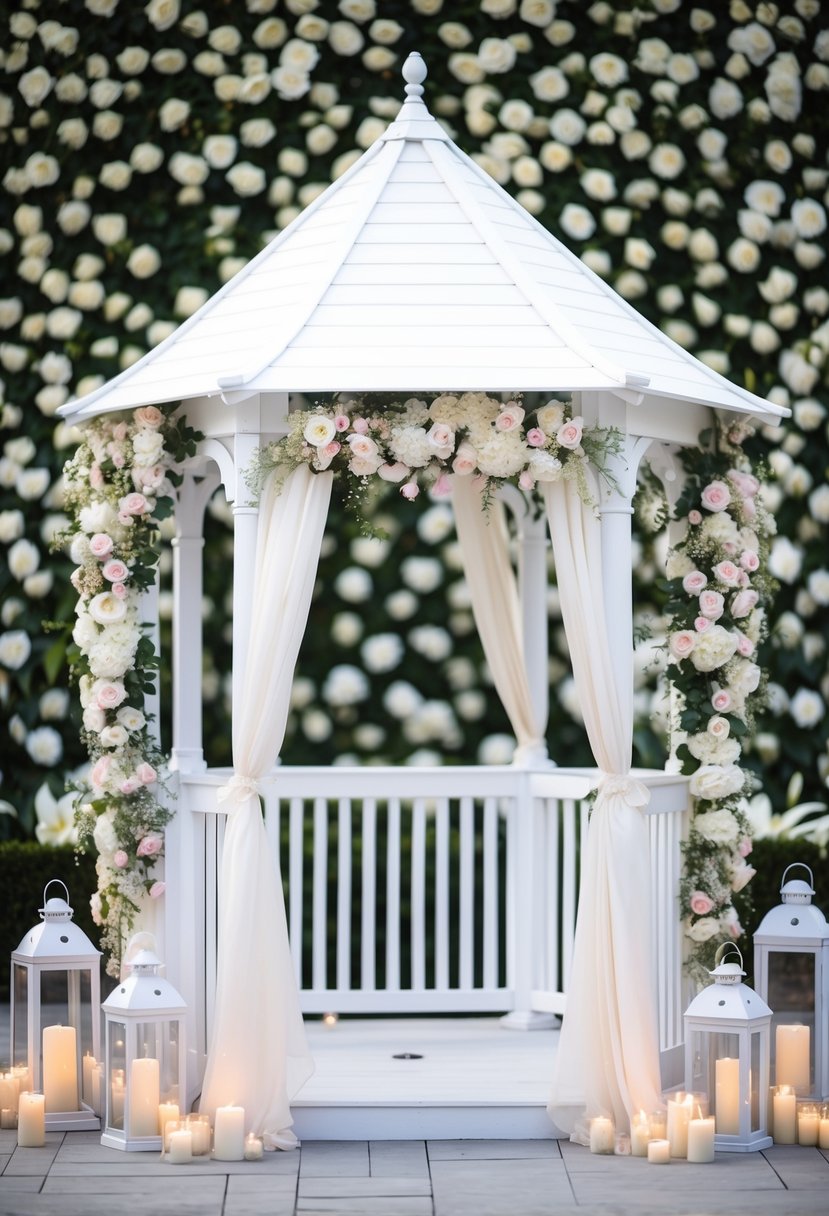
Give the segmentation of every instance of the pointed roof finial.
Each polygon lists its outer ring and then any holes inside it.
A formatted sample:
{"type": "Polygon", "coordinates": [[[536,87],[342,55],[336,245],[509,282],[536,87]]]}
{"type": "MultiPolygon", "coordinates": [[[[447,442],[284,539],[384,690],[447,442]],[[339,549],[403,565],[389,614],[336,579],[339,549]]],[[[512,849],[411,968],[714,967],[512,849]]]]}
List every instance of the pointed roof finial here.
{"type": "Polygon", "coordinates": [[[406,92],[407,98],[418,99],[422,97],[424,90],[421,83],[426,79],[428,72],[425,62],[419,52],[411,52],[405,61],[402,70],[403,77],[406,82],[406,92]]]}

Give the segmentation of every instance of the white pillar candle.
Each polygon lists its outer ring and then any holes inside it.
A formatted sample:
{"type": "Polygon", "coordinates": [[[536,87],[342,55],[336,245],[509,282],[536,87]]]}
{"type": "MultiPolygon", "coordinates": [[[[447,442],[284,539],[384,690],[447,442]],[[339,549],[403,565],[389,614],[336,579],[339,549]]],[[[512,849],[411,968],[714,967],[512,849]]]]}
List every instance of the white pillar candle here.
{"type": "Polygon", "coordinates": [[[129,1136],[155,1136],[159,1135],[158,1116],[160,1089],[158,1060],[149,1057],[132,1060],[130,1076],[129,1117],[129,1136]]]}
{"type": "Polygon", "coordinates": [[[125,1104],[125,1086],[123,1077],[117,1075],[112,1078],[110,1098],[110,1112],[109,1117],[111,1125],[118,1128],[123,1128],[125,1104]]]}
{"type": "Polygon", "coordinates": [[[19,1147],[42,1147],[45,1143],[45,1095],[26,1092],[20,1095],[18,1111],[18,1125],[17,1142],[19,1147]]]}
{"type": "Polygon", "coordinates": [[[19,1081],[17,1077],[10,1073],[5,1073],[0,1078],[0,1108],[11,1110],[13,1112],[17,1111],[20,1090],[19,1081]]]}
{"type": "Polygon", "coordinates": [[[77,1057],[77,1041],[75,1028],[57,1025],[43,1028],[43,1086],[46,1112],[66,1112],[79,1110],[78,1070],[77,1057]]]}
{"type": "Polygon", "coordinates": [[[187,1129],[181,1129],[171,1132],[169,1139],[169,1147],[167,1151],[167,1160],[172,1164],[185,1164],[192,1161],[192,1138],[191,1131],[187,1129]]]}
{"type": "Polygon", "coordinates": [[[615,1129],[612,1119],[602,1116],[591,1119],[590,1124],[590,1152],[597,1154],[613,1154],[615,1145],[615,1129]]]}
{"type": "Polygon", "coordinates": [[[802,1146],[814,1147],[818,1146],[820,1116],[817,1109],[799,1109],[797,1118],[798,1126],[798,1143],[802,1146]]]}
{"type": "Polygon", "coordinates": [[[13,1067],[11,1071],[12,1076],[18,1080],[18,1093],[31,1091],[31,1084],[27,1065],[19,1065],[13,1067]]]}
{"type": "Polygon", "coordinates": [[[716,1132],[720,1134],[739,1135],[739,1117],[740,1113],[739,1090],[739,1058],[724,1057],[716,1060],[715,1071],[715,1104],[716,1132]]]}
{"type": "Polygon", "coordinates": [[[245,1160],[253,1161],[262,1159],[264,1155],[264,1148],[262,1139],[250,1132],[245,1138],[244,1149],[244,1156],[245,1160]]]}
{"type": "Polygon", "coordinates": [[[178,1105],[174,1103],[167,1102],[158,1104],[158,1127],[163,1143],[163,1148],[167,1148],[167,1143],[165,1137],[165,1131],[169,1123],[173,1122],[177,1123],[180,1119],[180,1113],[178,1105]]]}
{"type": "Polygon", "coordinates": [[[83,1102],[94,1109],[93,1096],[93,1079],[94,1071],[97,1066],[97,1062],[91,1053],[87,1052],[82,1059],[82,1094],[83,1102]]]}
{"type": "Polygon", "coordinates": [[[829,1116],[823,1116],[820,1118],[819,1125],[818,1144],[821,1149],[829,1149],[829,1116]]]}
{"type": "Polygon", "coordinates": [[[810,1056],[810,1026],[801,1024],[784,1024],[776,1026],[775,1049],[775,1080],[778,1085],[791,1085],[798,1094],[809,1094],[811,1087],[810,1056]]]}
{"type": "Polygon", "coordinates": [[[670,1142],[666,1139],[652,1139],[648,1145],[647,1158],[650,1163],[661,1164],[666,1164],[670,1163],[670,1142]]]}
{"type": "Polygon", "coordinates": [[[715,1117],[702,1117],[689,1120],[687,1132],[687,1161],[694,1163],[707,1163],[715,1161],[715,1117]]]}
{"type": "Polygon", "coordinates": [[[214,1157],[219,1160],[228,1160],[232,1161],[243,1160],[244,1156],[244,1108],[237,1106],[217,1107],[215,1118],[214,1135],[214,1157]]]}
{"type": "Polygon", "coordinates": [[[194,1155],[207,1155],[210,1151],[211,1131],[209,1119],[206,1115],[190,1115],[187,1120],[187,1125],[191,1132],[193,1144],[192,1149],[194,1155]]]}
{"type": "Polygon", "coordinates": [[[645,1111],[641,1111],[632,1117],[631,1124],[630,1140],[631,1146],[631,1155],[635,1157],[647,1157],[648,1144],[650,1139],[650,1120],[645,1111]]]}
{"type": "Polygon", "coordinates": [[[13,1129],[17,1126],[17,1115],[16,1111],[10,1108],[3,1108],[0,1111],[0,1129],[4,1129],[8,1130],[13,1129]]]}
{"type": "Polygon", "coordinates": [[[782,1144],[794,1144],[797,1140],[797,1114],[796,1095],[791,1085],[778,1086],[773,1096],[773,1138],[775,1143],[782,1144]]]}
{"type": "Polygon", "coordinates": [[[668,1099],[667,1112],[667,1138],[671,1147],[671,1157],[682,1158],[687,1157],[688,1141],[688,1127],[692,1112],[693,1095],[685,1095],[679,1100],[668,1099]]]}

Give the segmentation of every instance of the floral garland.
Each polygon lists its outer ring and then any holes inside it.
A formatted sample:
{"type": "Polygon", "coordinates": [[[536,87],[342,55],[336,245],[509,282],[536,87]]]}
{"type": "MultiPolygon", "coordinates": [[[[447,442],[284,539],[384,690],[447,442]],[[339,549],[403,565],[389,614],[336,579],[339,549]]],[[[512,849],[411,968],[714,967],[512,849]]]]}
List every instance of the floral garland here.
{"type": "Polygon", "coordinates": [[[98,891],[91,898],[92,919],[102,928],[102,944],[109,957],[107,970],[117,977],[124,942],[146,894],[155,899],[164,893],[164,883],[153,878],[153,869],[164,854],[164,827],[172,816],[156,796],[162,758],[143,709],[144,695],[153,692],[159,660],[152,641],[143,631],[141,619],[142,593],[155,582],[158,557],[157,526],[172,510],[177,463],[195,450],[195,433],[183,422],[150,405],[127,415],[109,415],[93,419],[84,429],[82,442],[64,470],[70,526],[62,539],[70,541],[70,556],[77,566],[70,578],[78,596],[74,633],[73,672],[78,678],[83,716],[82,736],[92,764],[75,806],[81,848],[97,848],[98,891]]]}
{"type": "Polygon", "coordinates": [[[586,502],[591,496],[586,467],[591,460],[601,468],[604,456],[618,446],[618,432],[603,427],[585,429],[582,417],[573,415],[571,403],[554,400],[527,412],[516,396],[505,403],[478,391],[459,394],[442,393],[429,403],[419,398],[387,402],[358,398],[291,414],[289,433],[258,453],[250,471],[251,484],[258,490],[269,470],[278,469],[283,476],[304,463],[317,473],[329,469],[355,478],[350,491],[356,498],[380,482],[397,484],[404,499],[414,500],[425,487],[437,498],[451,492],[450,474],[485,478],[485,503],[495,486],[510,481],[529,492],[539,483],[572,477],[586,502]]]}
{"type": "Polygon", "coordinates": [[[684,845],[684,871],[680,891],[684,929],[688,943],[687,970],[696,981],[707,984],[715,947],[724,934],[737,939],[743,932],[732,898],[756,873],[746,860],[752,848],[746,795],[754,790],[754,775],[740,766],[741,742],[753,729],[755,715],[764,703],[765,681],[755,656],[767,632],[766,609],[776,584],[764,572],[775,524],[760,495],[760,482],[741,446],[753,429],[744,423],[717,424],[716,435],[703,434],[699,448],[686,450],[682,456],[687,478],[675,515],[686,520],[687,532],[669,556],[667,589],[669,672],[673,688],[672,735],[675,762],[690,778],[690,792],[696,801],[688,838],[684,845]]]}

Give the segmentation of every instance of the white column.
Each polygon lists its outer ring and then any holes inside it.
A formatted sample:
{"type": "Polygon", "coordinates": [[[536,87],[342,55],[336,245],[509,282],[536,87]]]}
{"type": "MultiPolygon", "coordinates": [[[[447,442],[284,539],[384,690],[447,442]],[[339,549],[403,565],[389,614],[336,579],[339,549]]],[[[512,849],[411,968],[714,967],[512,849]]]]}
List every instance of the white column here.
{"type": "Polygon", "coordinates": [[[528,510],[519,522],[518,584],[522,615],[525,660],[534,714],[541,738],[545,739],[549,713],[549,681],[548,670],[549,648],[549,629],[547,603],[547,554],[549,540],[545,516],[533,516],[528,510]]]}

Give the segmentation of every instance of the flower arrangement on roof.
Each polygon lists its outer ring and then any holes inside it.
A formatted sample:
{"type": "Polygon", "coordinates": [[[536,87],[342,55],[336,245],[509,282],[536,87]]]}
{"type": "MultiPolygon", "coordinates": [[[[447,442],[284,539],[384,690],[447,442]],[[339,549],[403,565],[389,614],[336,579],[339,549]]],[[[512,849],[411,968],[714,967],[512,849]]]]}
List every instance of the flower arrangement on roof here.
{"type": "Polygon", "coordinates": [[[451,493],[451,475],[484,478],[484,502],[496,487],[509,481],[530,492],[539,483],[571,478],[585,501],[592,499],[586,468],[591,460],[601,468],[604,457],[618,443],[618,433],[605,427],[585,428],[582,417],[573,414],[571,403],[553,399],[536,408],[525,410],[520,394],[504,402],[482,392],[442,393],[429,402],[419,397],[377,405],[369,398],[356,398],[291,414],[288,434],[259,453],[250,472],[251,483],[258,487],[271,469],[279,469],[281,477],[305,463],[315,472],[330,470],[355,480],[360,492],[378,481],[397,485],[403,498],[414,501],[425,488],[436,498],[451,493]]]}
{"type": "Polygon", "coordinates": [[[754,789],[755,777],[741,765],[742,741],[754,731],[756,715],[765,703],[765,679],[756,653],[767,632],[766,611],[776,584],[765,571],[775,521],[763,503],[760,482],[741,446],[752,431],[746,424],[719,424],[714,438],[703,435],[701,447],[683,452],[687,481],[675,513],[687,523],[687,532],[670,554],[667,579],[668,645],[674,694],[672,739],[676,761],[690,777],[690,791],[696,801],[688,838],[683,846],[685,866],[680,892],[685,933],[689,941],[688,970],[694,978],[705,984],[717,942],[726,934],[736,938],[744,933],[731,898],[755,875],[747,859],[751,851],[751,829],[747,796],[754,789]]]}
{"type": "Polygon", "coordinates": [[[143,705],[145,696],[153,692],[159,660],[153,641],[142,624],[142,596],[155,581],[158,558],[157,532],[159,521],[172,513],[177,462],[194,450],[195,433],[182,421],[150,405],[126,415],[103,415],[87,425],[75,455],[65,466],[66,504],[71,524],[61,540],[68,540],[75,567],[70,579],[78,594],[72,663],[83,709],[82,737],[92,763],[87,777],[80,783],[75,815],[81,848],[97,848],[98,889],[91,898],[92,917],[102,929],[102,943],[109,957],[108,970],[117,976],[123,944],[145,897],[158,898],[165,885],[154,877],[154,867],[164,854],[164,828],[171,816],[158,794],[162,757],[143,705]]]}

